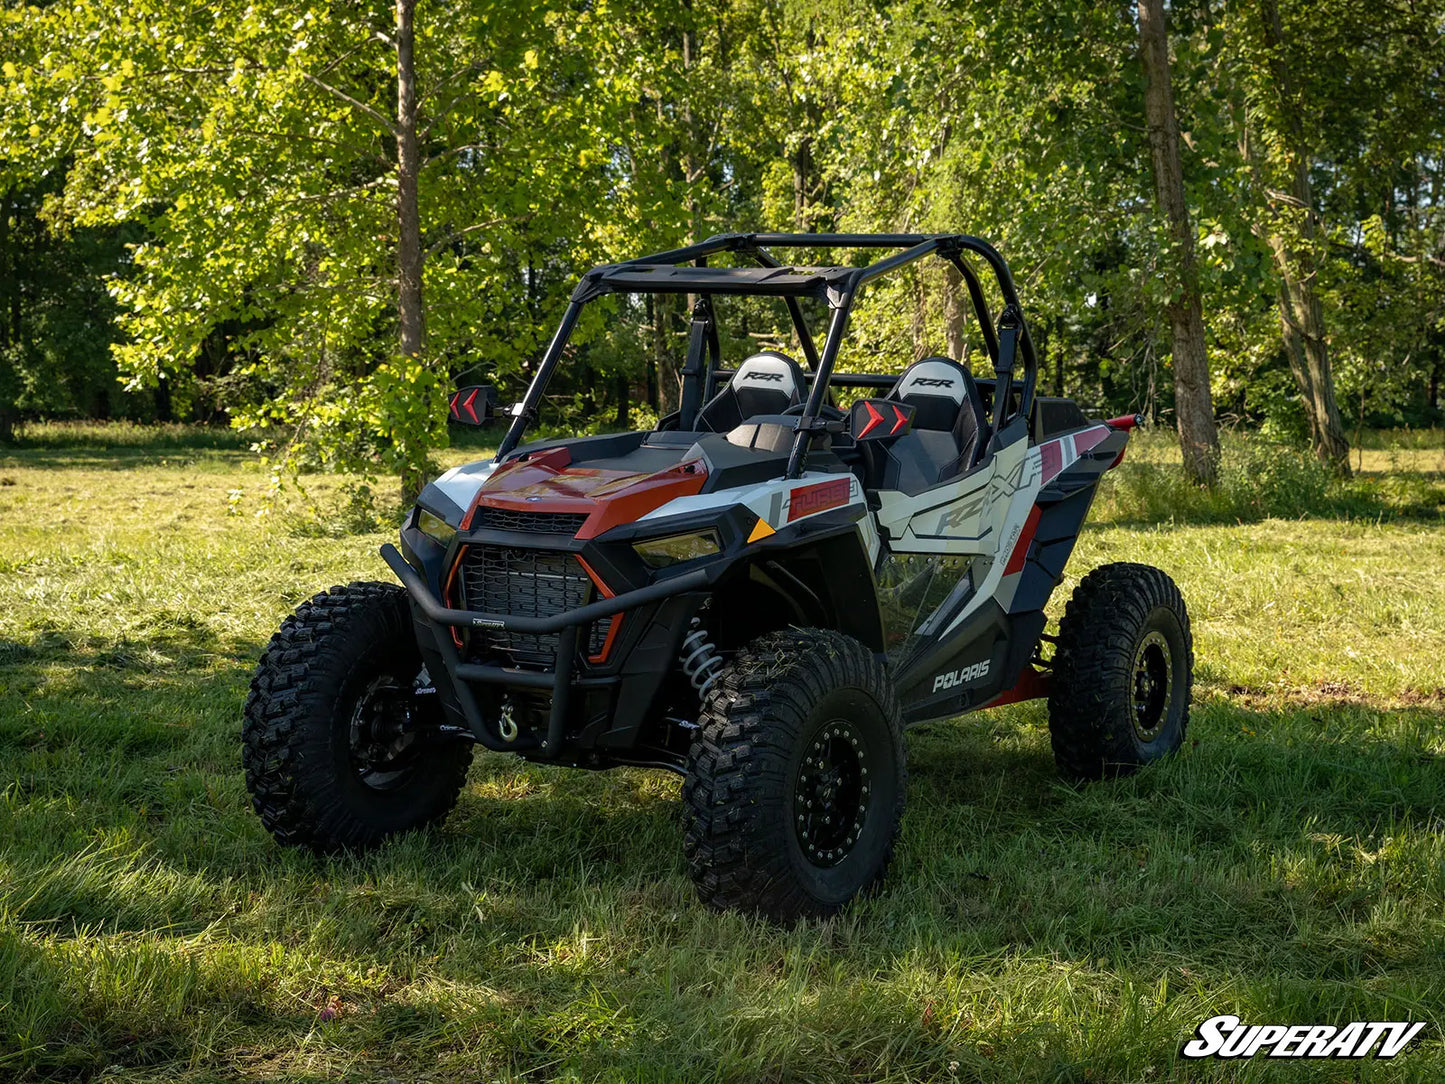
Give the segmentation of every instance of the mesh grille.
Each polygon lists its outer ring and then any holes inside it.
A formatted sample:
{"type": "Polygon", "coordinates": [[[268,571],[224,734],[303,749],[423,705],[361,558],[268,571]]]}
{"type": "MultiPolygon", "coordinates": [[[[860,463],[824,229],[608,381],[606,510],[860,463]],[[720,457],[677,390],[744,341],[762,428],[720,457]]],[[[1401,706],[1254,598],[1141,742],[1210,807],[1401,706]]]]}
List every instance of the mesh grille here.
{"type": "MultiPolygon", "coordinates": [[[[489,546],[473,546],[468,549],[462,571],[464,602],[467,609],[515,616],[548,617],[579,607],[593,600],[594,586],[578,561],[567,553],[489,546]]],[[[478,630],[472,644],[504,654],[515,664],[553,668],[560,634],[521,633],[504,630],[478,630]]],[[[582,641],[589,656],[601,654],[609,623],[602,620],[583,630],[582,641]]]]}
{"type": "Polygon", "coordinates": [[[575,536],[587,518],[586,514],[566,514],[512,510],[481,506],[477,508],[472,524],[472,528],[531,533],[551,533],[575,536]]]}

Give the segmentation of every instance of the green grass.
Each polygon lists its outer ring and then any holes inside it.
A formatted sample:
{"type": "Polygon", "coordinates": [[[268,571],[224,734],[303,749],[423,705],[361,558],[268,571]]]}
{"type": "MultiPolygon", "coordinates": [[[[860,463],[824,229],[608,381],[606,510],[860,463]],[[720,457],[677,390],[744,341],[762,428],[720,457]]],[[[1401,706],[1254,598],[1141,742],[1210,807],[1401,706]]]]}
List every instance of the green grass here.
{"type": "Polygon", "coordinates": [[[1216,506],[1177,487],[1163,440],[1142,441],[1103,497],[1056,601],[1093,565],[1123,559],[1158,563],[1179,581],[1194,617],[1198,669],[1191,737],[1182,755],[1127,781],[1075,790],[1055,781],[1041,705],[1025,704],[910,733],[910,805],[899,852],[883,890],[839,919],[786,931],[698,907],[682,866],[676,780],[648,772],[567,773],[480,754],[458,809],[442,829],[400,839],[371,855],[323,861],[274,846],[250,811],[239,767],[238,717],[250,670],[272,628],[300,599],[335,582],[385,576],[375,549],[391,531],[336,537],[313,518],[345,506],[336,480],[319,478],[255,516],[266,481],[243,449],[196,438],[154,443],[92,431],[32,442],[0,459],[0,1080],[86,1081],[627,1079],[1147,1081],[1167,1078],[1437,1080],[1445,1075],[1445,755],[1445,535],[1439,465],[1326,486],[1320,517],[1267,518],[1259,495],[1216,506]],[[1201,1019],[1225,1011],[1259,1022],[1425,1019],[1424,1037],[1395,1062],[1224,1065],[1180,1062],[1176,1051],[1201,1019]],[[1191,501],[1147,522],[1142,502],[1158,483],[1191,501]]]}

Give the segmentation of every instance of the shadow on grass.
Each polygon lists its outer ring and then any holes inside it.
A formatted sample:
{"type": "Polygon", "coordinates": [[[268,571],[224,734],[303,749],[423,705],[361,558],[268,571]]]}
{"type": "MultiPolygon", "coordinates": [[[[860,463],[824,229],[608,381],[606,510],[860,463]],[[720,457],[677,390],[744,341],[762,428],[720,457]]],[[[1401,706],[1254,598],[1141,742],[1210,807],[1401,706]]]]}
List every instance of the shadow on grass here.
{"type": "MultiPolygon", "coordinates": [[[[683,868],[676,793],[647,772],[595,775],[481,756],[458,808],[444,827],[399,838],[368,855],[320,858],[275,847],[248,810],[235,743],[241,691],[259,643],[230,643],[190,629],[192,655],[154,662],[121,642],[81,646],[91,686],[37,747],[19,728],[0,729],[0,763],[16,782],[6,794],[0,986],[18,989],[0,1070],[80,1081],[114,1063],[138,1071],[190,1063],[203,1075],[257,1070],[258,1049],[289,1079],[305,1079],[306,1050],[321,1044],[367,1079],[421,1067],[534,1074],[658,1068],[691,1079],[785,1078],[801,1063],[817,1076],[889,1072],[921,1078],[1142,1076],[1213,1010],[1292,1020],[1373,1019],[1441,1016],[1440,927],[1424,904],[1445,890],[1437,855],[1445,782],[1434,739],[1445,727],[1445,706],[1328,702],[1253,709],[1217,693],[1195,705],[1191,742],[1180,756],[1129,779],[1077,789],[1056,779],[1038,704],[922,728],[910,734],[910,802],[899,852],[882,891],[843,917],[790,930],[697,908],[683,868]],[[151,728],[196,696],[203,666],[217,659],[218,694],[187,729],[151,728]],[[1171,974],[1184,992],[1158,1002],[1138,993],[1171,974]],[[1103,1002],[1077,1003],[1079,988],[1096,988],[1103,1002]],[[102,704],[119,716],[104,726],[93,719],[102,704]],[[331,1021],[320,1015],[334,996],[342,1007],[331,1021]]],[[[76,660],[76,647],[37,634],[0,668],[0,685],[76,660]]]]}

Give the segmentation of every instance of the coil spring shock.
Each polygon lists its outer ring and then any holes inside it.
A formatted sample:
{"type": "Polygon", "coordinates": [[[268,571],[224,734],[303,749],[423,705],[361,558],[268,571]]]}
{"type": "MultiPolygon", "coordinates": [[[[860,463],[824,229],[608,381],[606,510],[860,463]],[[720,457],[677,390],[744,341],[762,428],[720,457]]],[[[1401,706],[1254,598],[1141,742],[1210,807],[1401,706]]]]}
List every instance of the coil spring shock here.
{"type": "Polygon", "coordinates": [[[699,619],[695,616],[691,622],[692,630],[684,639],[680,650],[679,657],[684,672],[698,693],[700,700],[704,700],[710,688],[720,675],[725,663],[710,640],[699,619]]]}

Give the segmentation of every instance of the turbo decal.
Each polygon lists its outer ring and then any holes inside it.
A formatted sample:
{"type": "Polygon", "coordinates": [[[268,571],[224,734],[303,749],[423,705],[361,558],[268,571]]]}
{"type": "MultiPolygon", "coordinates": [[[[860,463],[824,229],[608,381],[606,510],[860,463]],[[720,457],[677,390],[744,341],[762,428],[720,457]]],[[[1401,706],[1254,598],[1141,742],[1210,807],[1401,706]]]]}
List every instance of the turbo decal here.
{"type": "Polygon", "coordinates": [[[787,520],[790,523],[798,519],[847,504],[849,499],[852,482],[848,477],[803,487],[792,490],[789,505],[787,520]]]}

